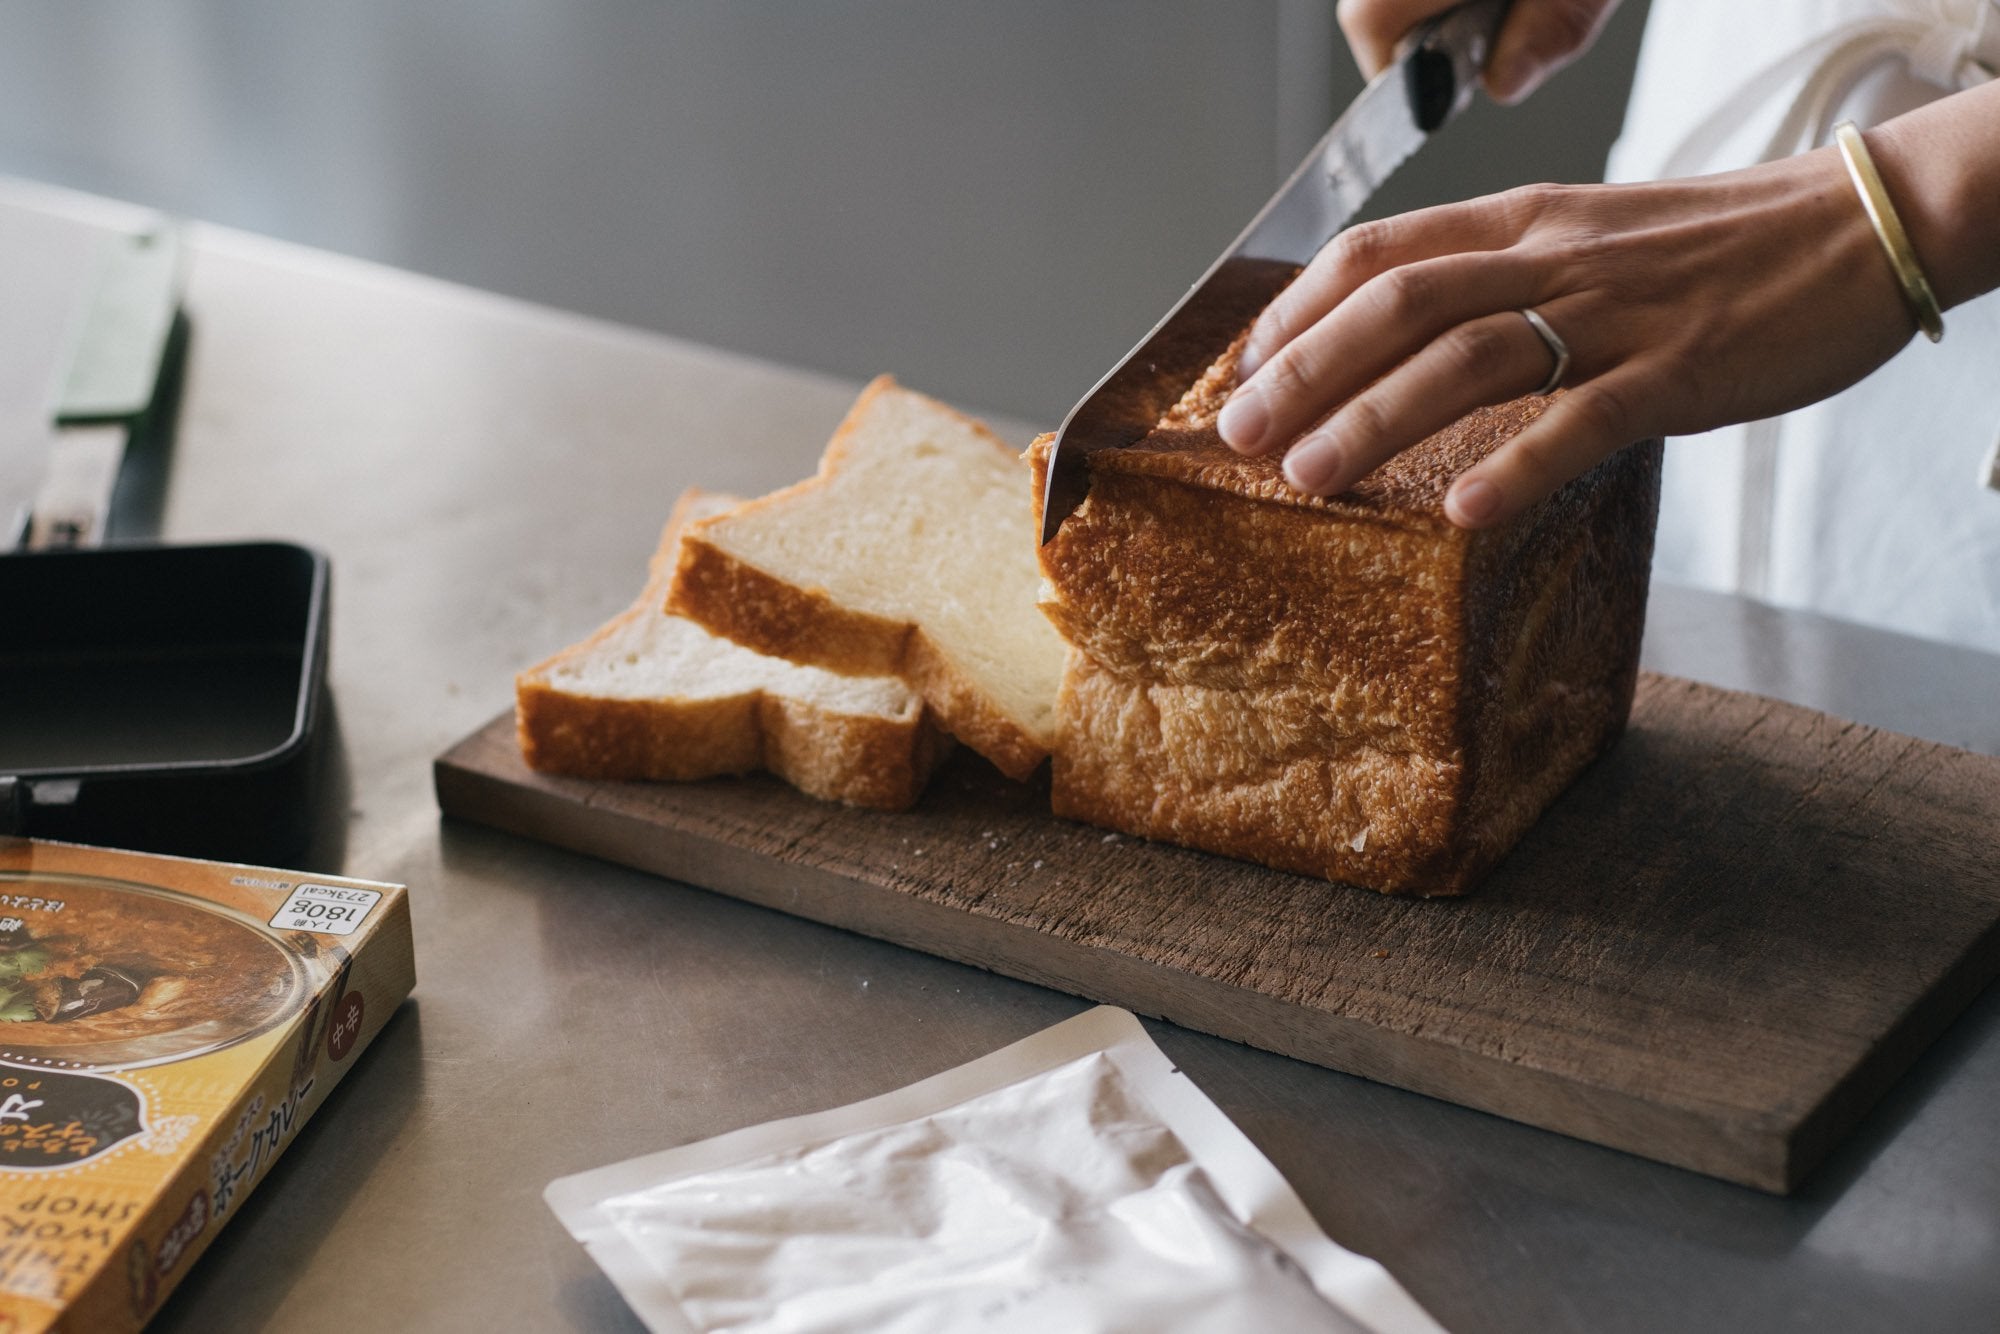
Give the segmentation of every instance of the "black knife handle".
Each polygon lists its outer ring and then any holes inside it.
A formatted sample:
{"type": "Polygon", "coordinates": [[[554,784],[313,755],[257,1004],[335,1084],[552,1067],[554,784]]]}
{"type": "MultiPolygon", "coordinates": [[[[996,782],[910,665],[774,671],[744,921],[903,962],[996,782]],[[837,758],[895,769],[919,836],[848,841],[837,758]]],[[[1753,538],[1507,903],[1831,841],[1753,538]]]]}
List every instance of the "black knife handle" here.
{"type": "Polygon", "coordinates": [[[1398,46],[1397,58],[1403,66],[1410,109],[1417,126],[1427,134],[1438,129],[1466,106],[1488,59],[1509,6],[1507,0],[1471,0],[1417,26],[1398,46]]]}

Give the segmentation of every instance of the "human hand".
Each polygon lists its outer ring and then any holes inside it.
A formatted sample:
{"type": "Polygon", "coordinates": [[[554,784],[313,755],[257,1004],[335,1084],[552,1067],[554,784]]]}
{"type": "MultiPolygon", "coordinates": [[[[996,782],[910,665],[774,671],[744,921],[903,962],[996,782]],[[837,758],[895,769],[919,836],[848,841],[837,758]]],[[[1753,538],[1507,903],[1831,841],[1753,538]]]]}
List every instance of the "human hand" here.
{"type": "MultiPolygon", "coordinates": [[[[1491,98],[1508,105],[1520,101],[1589,47],[1619,0],[1513,0],[1482,79],[1491,98]]],[[[1338,0],[1338,21],[1365,76],[1372,77],[1389,64],[1396,44],[1417,24],[1453,7],[1457,0],[1338,0]]]]}
{"type": "Polygon", "coordinates": [[[1718,176],[1630,186],[1537,186],[1357,226],[1338,235],[1255,323],[1241,360],[1239,385],[1217,422],[1225,442],[1246,455],[1286,449],[1285,476],[1299,490],[1327,496],[1347,489],[1384,461],[1477,407],[1531,392],[1551,374],[1551,352],[1519,310],[1536,308],[1573,351],[1564,392],[1529,426],[1455,481],[1446,498],[1446,515],[1461,527],[1484,527],[1510,518],[1632,441],[1776,415],[1835,393],[1887,360],[1913,333],[1912,320],[1834,149],[1718,176]]]}

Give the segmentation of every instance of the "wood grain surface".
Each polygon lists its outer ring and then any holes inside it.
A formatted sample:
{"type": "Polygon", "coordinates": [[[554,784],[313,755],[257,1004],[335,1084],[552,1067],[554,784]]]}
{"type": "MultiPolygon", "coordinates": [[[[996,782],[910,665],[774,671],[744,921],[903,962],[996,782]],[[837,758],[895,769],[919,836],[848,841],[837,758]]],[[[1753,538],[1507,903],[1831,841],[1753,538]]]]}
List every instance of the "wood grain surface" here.
{"type": "Polygon", "coordinates": [[[763,776],[674,785],[604,783],[537,776],[522,765],[506,714],[438,758],[434,777],[443,811],[736,897],[1746,1185],[1784,1193],[1800,1179],[2000,968],[2000,761],[1753,696],[1651,674],[1642,678],[1629,734],[1564,796],[1476,894],[1461,900],[1399,900],[1059,821],[1048,814],[1046,786],[1012,784],[970,755],[948,764],[914,812],[884,815],[817,802],[763,776]]]}

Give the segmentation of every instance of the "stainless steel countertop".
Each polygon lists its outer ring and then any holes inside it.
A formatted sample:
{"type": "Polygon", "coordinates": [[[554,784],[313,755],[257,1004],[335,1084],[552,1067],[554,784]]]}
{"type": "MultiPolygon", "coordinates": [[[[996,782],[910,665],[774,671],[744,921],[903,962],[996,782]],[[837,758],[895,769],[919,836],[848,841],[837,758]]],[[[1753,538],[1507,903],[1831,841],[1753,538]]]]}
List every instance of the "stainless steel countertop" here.
{"type": "MultiPolygon", "coordinates": [[[[238,233],[197,227],[188,301],[194,339],[178,435],[158,498],[161,532],[175,540],[283,535],[333,557],[332,690],[335,730],[321,830],[307,868],[409,883],[418,938],[418,991],[191,1273],[156,1323],[160,1330],[633,1330],[638,1322],[539,1200],[549,1178],[752,1123],[867,1097],[985,1053],[1085,1008],[1079,1000],[439,817],[430,794],[429,760],[510,703],[512,672],[581,635],[630,598],[671,497],[690,482],[753,493],[805,474],[856,387],[238,233]]],[[[1149,1025],[1162,1045],[1274,1161],[1337,1241],[1380,1258],[1454,1331],[1990,1329],[2000,1307],[2000,993],[1981,997],[1797,1195],[1775,1198],[1162,1024],[1149,1025]]],[[[1656,588],[1647,664],[2000,755],[2000,659],[1684,590],[1656,588]]],[[[0,181],[0,431],[33,419],[55,339],[46,303],[86,272],[95,227],[129,219],[118,206],[0,181]]]]}

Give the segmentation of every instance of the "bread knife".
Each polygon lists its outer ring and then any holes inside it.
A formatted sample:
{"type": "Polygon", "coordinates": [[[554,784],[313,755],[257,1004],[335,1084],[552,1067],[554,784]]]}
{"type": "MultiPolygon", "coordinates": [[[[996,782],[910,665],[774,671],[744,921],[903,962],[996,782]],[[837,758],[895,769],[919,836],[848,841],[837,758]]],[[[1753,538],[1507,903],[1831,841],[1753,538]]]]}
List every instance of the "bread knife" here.
{"type": "Polygon", "coordinates": [[[65,361],[55,384],[48,427],[0,455],[0,551],[16,546],[36,550],[100,544],[129,435],[154,403],[179,301],[182,261],[178,232],[165,224],[146,231],[112,238],[68,337],[65,361]]]}
{"type": "Polygon", "coordinates": [[[1099,450],[1129,446],[1148,434],[1215,359],[1338,230],[1356,214],[1393,171],[1468,103],[1508,7],[1508,0],[1470,0],[1418,26],[1399,43],[1394,59],[1363,90],[1246,228],[1144,339],[1099,381],[1069,413],[1058,432],[1048,464],[1040,542],[1046,544],[1086,497],[1089,483],[1088,455],[1099,450]]]}

